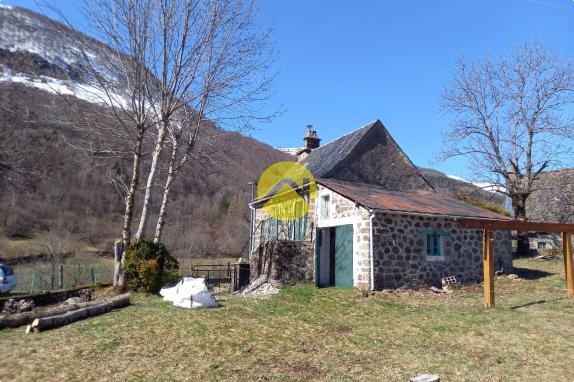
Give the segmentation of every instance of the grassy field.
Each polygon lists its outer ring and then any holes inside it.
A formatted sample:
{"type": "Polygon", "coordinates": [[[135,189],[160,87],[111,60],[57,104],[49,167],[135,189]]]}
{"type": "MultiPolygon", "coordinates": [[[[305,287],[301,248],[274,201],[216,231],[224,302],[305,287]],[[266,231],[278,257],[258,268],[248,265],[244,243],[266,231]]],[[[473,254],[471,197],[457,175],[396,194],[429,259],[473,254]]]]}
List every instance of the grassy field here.
{"type": "Polygon", "coordinates": [[[357,290],[319,289],[306,285],[284,288],[278,295],[265,300],[226,295],[220,296],[222,308],[192,311],[173,307],[154,296],[136,295],[134,306],[48,332],[25,336],[23,329],[0,331],[0,377],[1,381],[59,380],[129,380],[288,381],[311,380],[336,381],[360,380],[369,381],[405,381],[421,371],[440,374],[444,381],[574,381],[574,299],[567,299],[561,261],[519,260],[514,263],[523,279],[516,281],[497,277],[497,307],[489,311],[482,309],[481,286],[469,287],[450,295],[412,294],[379,294],[364,298],[357,290]]]}

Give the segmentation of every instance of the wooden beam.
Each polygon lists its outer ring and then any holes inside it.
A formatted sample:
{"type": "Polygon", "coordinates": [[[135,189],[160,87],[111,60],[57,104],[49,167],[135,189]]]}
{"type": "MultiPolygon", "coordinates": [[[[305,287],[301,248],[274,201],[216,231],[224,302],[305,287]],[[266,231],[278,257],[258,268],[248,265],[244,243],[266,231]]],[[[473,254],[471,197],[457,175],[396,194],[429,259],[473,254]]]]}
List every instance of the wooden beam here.
{"type": "Polygon", "coordinates": [[[569,233],[562,233],[562,241],[566,280],[567,284],[568,296],[574,297],[574,265],[572,245],[571,234],[569,233]]]}
{"type": "Polygon", "coordinates": [[[489,220],[473,219],[459,218],[455,220],[464,228],[488,230],[490,231],[497,230],[512,230],[528,232],[545,232],[550,233],[567,232],[569,233],[574,232],[574,224],[544,223],[529,222],[508,220],[489,220]]]}
{"type": "Polygon", "coordinates": [[[492,231],[488,230],[484,230],[483,237],[483,267],[484,281],[483,285],[484,297],[484,304],[486,308],[491,308],[495,306],[494,276],[494,244],[492,238],[492,231]]]}

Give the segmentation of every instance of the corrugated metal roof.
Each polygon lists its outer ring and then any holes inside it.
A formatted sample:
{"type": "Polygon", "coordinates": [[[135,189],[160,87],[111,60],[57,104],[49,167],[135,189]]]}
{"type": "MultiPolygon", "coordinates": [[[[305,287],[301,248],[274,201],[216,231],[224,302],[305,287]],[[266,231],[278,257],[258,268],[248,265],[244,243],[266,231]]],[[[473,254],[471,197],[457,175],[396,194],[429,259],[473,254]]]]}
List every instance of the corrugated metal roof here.
{"type": "Polygon", "coordinates": [[[382,210],[399,213],[427,214],[441,216],[504,220],[511,220],[510,218],[463,202],[444,195],[432,193],[398,192],[386,190],[380,187],[374,186],[370,184],[349,182],[330,179],[316,179],[317,183],[326,187],[338,193],[369,209],[382,210]]]}

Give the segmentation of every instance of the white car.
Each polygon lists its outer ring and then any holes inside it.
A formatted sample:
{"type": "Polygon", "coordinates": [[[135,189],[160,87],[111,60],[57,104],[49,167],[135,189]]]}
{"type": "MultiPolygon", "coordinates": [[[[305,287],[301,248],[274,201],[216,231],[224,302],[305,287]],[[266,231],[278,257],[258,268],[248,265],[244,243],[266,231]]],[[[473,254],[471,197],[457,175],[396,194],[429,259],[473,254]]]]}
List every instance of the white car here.
{"type": "Polygon", "coordinates": [[[17,278],[12,268],[4,264],[0,263],[0,293],[7,293],[16,287],[17,283],[17,278]]]}

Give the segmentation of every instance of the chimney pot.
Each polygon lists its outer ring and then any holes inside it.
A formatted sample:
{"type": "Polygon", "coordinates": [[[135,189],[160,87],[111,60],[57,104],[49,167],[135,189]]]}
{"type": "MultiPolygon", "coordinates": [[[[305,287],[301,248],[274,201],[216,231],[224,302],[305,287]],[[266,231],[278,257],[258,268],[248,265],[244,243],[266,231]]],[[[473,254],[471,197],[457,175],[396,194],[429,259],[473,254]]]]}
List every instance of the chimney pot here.
{"type": "Polygon", "coordinates": [[[317,134],[317,130],[312,130],[313,126],[311,125],[307,125],[307,131],[306,135],[304,139],[305,143],[304,148],[312,150],[318,148],[320,145],[320,139],[317,134]]]}
{"type": "Polygon", "coordinates": [[[304,148],[300,150],[297,154],[299,163],[304,161],[308,157],[310,152],[314,149],[318,148],[320,145],[320,139],[317,134],[317,130],[312,130],[313,126],[311,125],[307,125],[307,131],[306,135],[303,140],[305,141],[304,148]]]}

